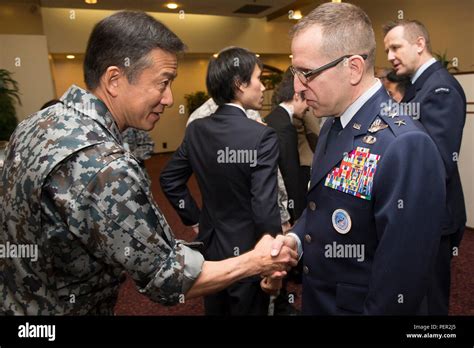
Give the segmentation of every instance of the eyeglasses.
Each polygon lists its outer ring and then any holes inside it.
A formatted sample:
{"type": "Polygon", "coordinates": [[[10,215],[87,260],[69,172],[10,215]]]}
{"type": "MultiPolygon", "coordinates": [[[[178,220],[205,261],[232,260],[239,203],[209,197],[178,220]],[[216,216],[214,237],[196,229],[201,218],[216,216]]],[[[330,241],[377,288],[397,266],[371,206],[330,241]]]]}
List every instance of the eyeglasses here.
{"type": "MultiPolygon", "coordinates": [[[[306,85],[310,80],[323,71],[335,66],[345,59],[354,56],[354,54],[350,54],[352,55],[345,55],[327,64],[313,70],[312,70],[305,72],[298,69],[292,66],[290,66],[290,70],[293,75],[298,77],[298,78],[302,84],[306,85]]],[[[359,55],[365,60],[367,59],[368,55],[364,54],[359,55]]]]}

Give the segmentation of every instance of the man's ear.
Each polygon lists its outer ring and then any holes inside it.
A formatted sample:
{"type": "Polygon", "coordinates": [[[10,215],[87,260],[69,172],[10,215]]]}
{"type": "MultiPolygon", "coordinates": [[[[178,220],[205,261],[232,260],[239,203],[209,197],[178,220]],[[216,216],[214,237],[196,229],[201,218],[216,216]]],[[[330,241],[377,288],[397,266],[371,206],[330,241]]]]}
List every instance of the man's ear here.
{"type": "Polygon", "coordinates": [[[119,89],[123,83],[123,79],[126,78],[122,71],[119,67],[115,66],[109,66],[101,78],[101,83],[107,93],[113,97],[117,96],[119,92],[119,89]]]}
{"type": "Polygon", "coordinates": [[[236,91],[244,92],[243,91],[243,87],[246,87],[246,84],[242,83],[240,79],[239,78],[235,78],[237,79],[234,79],[234,84],[236,91]]]}
{"type": "Polygon", "coordinates": [[[420,36],[416,39],[415,43],[417,47],[417,53],[420,54],[425,50],[426,44],[425,38],[421,36],[420,36]]]}
{"type": "Polygon", "coordinates": [[[365,62],[363,58],[359,56],[358,56],[348,60],[348,62],[351,74],[350,78],[350,82],[353,86],[354,85],[358,84],[362,78],[364,74],[365,62]]]}

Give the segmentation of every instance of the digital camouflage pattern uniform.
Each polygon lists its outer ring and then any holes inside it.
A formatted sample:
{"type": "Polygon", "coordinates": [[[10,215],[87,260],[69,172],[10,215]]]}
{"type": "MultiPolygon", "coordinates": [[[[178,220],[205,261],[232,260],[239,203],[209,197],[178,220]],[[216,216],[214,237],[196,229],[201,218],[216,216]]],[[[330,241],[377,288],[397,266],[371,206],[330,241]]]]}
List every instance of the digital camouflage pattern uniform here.
{"type": "Polygon", "coordinates": [[[155,301],[168,305],[176,304],[189,289],[200,273],[204,261],[202,255],[185,242],[176,240],[166,220],[154,201],[149,184],[136,159],[123,148],[120,132],[111,114],[100,100],[85,90],[72,86],[61,99],[64,105],[58,104],[34,114],[20,124],[12,136],[7,152],[2,178],[0,222],[0,243],[34,244],[38,246],[38,261],[25,258],[0,258],[0,312],[19,315],[112,314],[120,283],[125,270],[134,278],[140,291],[155,301]]]}

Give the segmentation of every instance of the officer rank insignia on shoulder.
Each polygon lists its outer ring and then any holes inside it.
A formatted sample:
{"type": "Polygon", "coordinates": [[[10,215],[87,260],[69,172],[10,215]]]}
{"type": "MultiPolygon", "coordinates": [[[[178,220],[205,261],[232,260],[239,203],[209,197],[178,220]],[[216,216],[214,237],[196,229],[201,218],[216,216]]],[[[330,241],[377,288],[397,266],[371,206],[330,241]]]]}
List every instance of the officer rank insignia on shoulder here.
{"type": "Polygon", "coordinates": [[[380,156],[376,154],[370,154],[370,149],[362,147],[357,147],[357,148],[344,157],[339,167],[334,168],[328,175],[325,181],[325,186],[342,192],[347,193],[366,200],[371,200],[371,193],[373,184],[373,180],[380,156]]]}

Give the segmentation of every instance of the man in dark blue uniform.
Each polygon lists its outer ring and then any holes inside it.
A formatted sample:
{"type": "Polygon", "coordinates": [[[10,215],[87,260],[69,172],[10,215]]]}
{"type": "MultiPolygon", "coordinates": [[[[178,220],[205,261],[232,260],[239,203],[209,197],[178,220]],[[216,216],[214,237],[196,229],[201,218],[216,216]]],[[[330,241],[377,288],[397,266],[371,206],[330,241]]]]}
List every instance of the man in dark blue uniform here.
{"type": "Polygon", "coordinates": [[[392,64],[398,76],[410,76],[411,86],[407,89],[401,105],[411,106],[404,109],[417,111],[413,116],[421,122],[435,143],[443,160],[446,176],[446,201],[442,223],[442,235],[430,291],[428,296],[429,308],[429,314],[438,315],[448,315],[450,287],[450,262],[453,254],[457,254],[457,250],[461,241],[466,222],[466,212],[462,187],[458,167],[458,161],[466,115],[466,99],[463,89],[454,77],[437,61],[432,56],[429,34],[423,24],[417,21],[402,21],[388,23],[384,28],[385,36],[384,41],[388,59],[392,64]]]}
{"type": "Polygon", "coordinates": [[[303,92],[309,106],[312,106],[317,117],[333,115],[322,128],[312,167],[311,182],[308,193],[308,205],[289,237],[295,238],[302,252],[303,272],[303,314],[322,315],[366,314],[371,315],[426,314],[426,300],[430,274],[440,240],[440,217],[445,197],[444,172],[442,162],[433,140],[409,118],[390,109],[389,97],[379,81],[374,77],[375,41],[370,19],[359,7],[346,3],[325,3],[303,18],[293,29],[292,49],[295,92],[303,92]]]}

